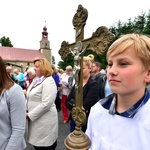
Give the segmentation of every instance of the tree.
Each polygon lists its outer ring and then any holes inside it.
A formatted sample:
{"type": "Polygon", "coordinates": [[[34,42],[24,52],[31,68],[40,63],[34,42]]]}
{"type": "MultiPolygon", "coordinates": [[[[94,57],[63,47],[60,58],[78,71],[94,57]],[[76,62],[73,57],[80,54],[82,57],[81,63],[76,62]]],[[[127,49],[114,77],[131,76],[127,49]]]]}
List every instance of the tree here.
{"type": "Polygon", "coordinates": [[[144,28],[146,23],[146,17],[145,13],[142,12],[140,16],[139,14],[137,17],[136,16],[133,22],[133,25],[134,33],[139,33],[137,34],[143,33],[144,28]]]}
{"type": "Polygon", "coordinates": [[[72,54],[69,54],[67,58],[63,61],[59,61],[58,64],[58,68],[61,69],[65,70],[66,66],[71,65],[73,68],[74,64],[74,58],[72,54]]]}
{"type": "Polygon", "coordinates": [[[8,36],[7,39],[4,35],[0,40],[1,45],[7,47],[13,47],[13,45],[12,45],[10,40],[8,36]]]}
{"type": "Polygon", "coordinates": [[[149,9],[148,15],[146,17],[146,23],[145,27],[143,31],[143,35],[144,34],[150,35],[150,11],[149,9]]]}

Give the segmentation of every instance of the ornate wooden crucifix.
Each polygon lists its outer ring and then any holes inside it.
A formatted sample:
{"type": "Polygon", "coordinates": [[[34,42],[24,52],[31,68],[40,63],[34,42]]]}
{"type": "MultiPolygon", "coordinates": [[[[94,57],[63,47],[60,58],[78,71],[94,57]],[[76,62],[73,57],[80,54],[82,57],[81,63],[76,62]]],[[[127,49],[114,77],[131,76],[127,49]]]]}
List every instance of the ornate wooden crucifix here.
{"type": "Polygon", "coordinates": [[[81,131],[81,128],[84,124],[86,120],[86,115],[83,106],[83,88],[82,86],[83,82],[82,78],[83,74],[82,72],[83,68],[83,60],[84,52],[89,49],[96,53],[96,54],[101,55],[105,53],[110,45],[114,40],[114,35],[109,31],[107,27],[103,26],[99,27],[92,35],[93,36],[87,39],[84,39],[84,26],[85,26],[88,15],[88,11],[81,5],[79,5],[77,10],[73,18],[73,23],[75,31],[76,29],[76,34],[75,36],[76,40],[74,43],[70,44],[68,42],[64,41],[62,42],[61,47],[59,51],[60,57],[61,55],[62,60],[65,60],[71,52],[74,56],[74,65],[73,72],[75,80],[75,105],[72,110],[72,116],[75,122],[76,126],[74,132],[70,133],[64,142],[67,149],[68,150],[88,150],[91,144],[89,139],[86,134],[81,131]]]}

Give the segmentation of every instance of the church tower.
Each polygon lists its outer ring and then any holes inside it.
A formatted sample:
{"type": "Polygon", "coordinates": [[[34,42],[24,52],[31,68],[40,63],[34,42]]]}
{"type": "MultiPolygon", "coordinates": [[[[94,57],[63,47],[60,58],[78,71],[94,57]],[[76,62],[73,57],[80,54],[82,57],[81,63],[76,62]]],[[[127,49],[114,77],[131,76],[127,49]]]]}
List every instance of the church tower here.
{"type": "Polygon", "coordinates": [[[40,52],[45,55],[47,60],[52,64],[52,58],[51,54],[50,43],[48,39],[48,34],[46,24],[43,28],[42,36],[42,40],[40,42],[40,52]]]}

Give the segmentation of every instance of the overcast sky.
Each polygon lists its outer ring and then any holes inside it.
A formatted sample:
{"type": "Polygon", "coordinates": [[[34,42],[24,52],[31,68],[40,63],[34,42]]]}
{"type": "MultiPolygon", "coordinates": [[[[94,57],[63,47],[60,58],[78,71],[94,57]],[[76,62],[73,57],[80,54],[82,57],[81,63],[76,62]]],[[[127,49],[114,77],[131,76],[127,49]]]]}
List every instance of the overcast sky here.
{"type": "Polygon", "coordinates": [[[72,22],[73,17],[77,10],[79,3],[88,10],[88,18],[84,30],[85,33],[84,38],[88,38],[91,37],[93,32],[95,32],[98,27],[103,26],[109,27],[114,24],[121,20],[121,22],[127,22],[129,18],[133,19],[139,15],[140,15],[142,11],[147,13],[150,8],[150,0],[89,0],[0,0],[1,7],[0,12],[0,38],[4,36],[9,37],[14,47],[18,48],[37,49],[37,50],[41,47],[39,42],[42,38],[42,32],[45,25],[45,20],[48,33],[48,38],[50,42],[50,47],[52,50],[52,54],[55,58],[57,64],[61,60],[58,51],[60,49],[61,43],[64,40],[70,43],[75,42],[75,31],[72,22]]]}

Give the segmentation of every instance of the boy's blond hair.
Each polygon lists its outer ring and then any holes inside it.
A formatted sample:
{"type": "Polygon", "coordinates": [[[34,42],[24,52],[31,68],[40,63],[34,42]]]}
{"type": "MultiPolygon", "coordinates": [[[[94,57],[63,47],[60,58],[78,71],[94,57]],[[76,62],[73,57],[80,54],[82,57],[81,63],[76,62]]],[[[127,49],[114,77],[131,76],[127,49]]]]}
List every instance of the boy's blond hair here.
{"type": "Polygon", "coordinates": [[[114,52],[114,55],[116,55],[120,54],[126,50],[128,48],[132,46],[134,46],[135,51],[137,55],[141,60],[145,69],[146,69],[150,68],[150,38],[144,35],[132,34],[126,34],[128,35],[124,35],[120,38],[115,41],[109,48],[107,54],[107,61],[110,54],[114,52]],[[116,48],[118,48],[117,50],[116,52],[116,48]]]}

